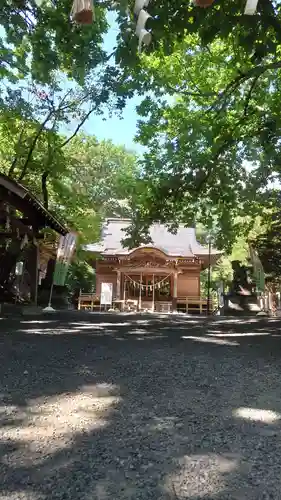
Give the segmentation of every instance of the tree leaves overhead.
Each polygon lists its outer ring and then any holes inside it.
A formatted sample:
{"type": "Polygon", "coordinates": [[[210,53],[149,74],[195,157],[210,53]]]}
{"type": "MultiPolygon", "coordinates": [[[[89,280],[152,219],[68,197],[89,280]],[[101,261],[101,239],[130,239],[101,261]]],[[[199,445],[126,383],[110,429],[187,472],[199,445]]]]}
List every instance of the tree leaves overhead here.
{"type": "Polygon", "coordinates": [[[61,0],[53,2],[46,0],[40,8],[36,6],[35,2],[15,1],[3,0],[5,4],[1,5],[0,24],[5,35],[2,39],[0,47],[2,59],[1,70],[1,76],[9,77],[18,76],[23,78],[30,74],[35,81],[42,83],[50,83],[54,73],[59,70],[65,72],[69,77],[77,79],[81,84],[89,71],[105,60],[106,55],[102,49],[102,38],[108,27],[106,20],[106,9],[96,7],[96,21],[92,25],[80,27],[71,22],[70,17],[71,3],[67,0],[61,0]]]}
{"type": "MultiPolygon", "coordinates": [[[[248,54],[254,63],[259,62],[266,55],[276,56],[281,40],[281,9],[279,4],[268,0],[259,1],[256,14],[252,16],[244,15],[246,0],[216,0],[211,7],[205,9],[196,6],[189,0],[164,0],[150,3],[147,9],[153,18],[149,23],[148,27],[152,30],[153,42],[147,52],[156,54],[161,49],[165,55],[171,55],[174,51],[176,45],[188,35],[198,34],[201,47],[205,47],[217,40],[227,40],[235,51],[248,54]]],[[[137,41],[131,35],[135,27],[135,21],[132,10],[132,4],[128,3],[131,16],[127,17],[122,9],[119,18],[121,30],[118,47],[118,58],[126,65],[131,65],[135,59],[137,41]]]]}
{"type": "Polygon", "coordinates": [[[138,111],[141,117],[137,139],[148,148],[144,161],[144,168],[146,188],[143,195],[139,212],[146,220],[166,222],[173,228],[179,222],[189,225],[199,220],[209,227],[215,224],[221,228],[220,240],[221,246],[231,242],[236,232],[235,224],[236,216],[246,214],[255,216],[267,206],[266,188],[280,178],[281,153],[280,146],[280,76],[281,60],[273,53],[268,52],[256,63],[250,53],[236,45],[235,38],[237,34],[234,28],[226,41],[214,36],[214,41],[204,48],[200,34],[188,35],[173,45],[173,53],[167,56],[163,48],[150,55],[143,55],[143,72],[154,87],[155,96],[144,100],[138,111]]]}
{"type": "MultiPolygon", "coordinates": [[[[0,76],[7,88],[2,91],[0,105],[7,118],[5,123],[14,139],[10,144],[5,131],[5,154],[1,161],[10,166],[15,150],[19,159],[13,173],[19,176],[36,135],[50,109],[50,102],[41,100],[35,114],[35,106],[26,97],[26,91],[19,88],[19,78],[29,83],[40,82],[47,95],[62,92],[58,80],[62,74],[80,84],[66,100],[74,106],[66,112],[59,107],[60,98],[55,104],[56,113],[44,125],[28,161],[29,181],[34,175],[34,188],[38,189],[36,173],[42,164],[48,173],[47,181],[57,183],[54,192],[59,189],[60,176],[45,167],[51,163],[61,165],[65,154],[62,137],[58,133],[58,125],[86,119],[88,112],[101,113],[105,104],[114,112],[122,110],[127,100],[137,92],[143,95],[148,92],[138,110],[140,117],[138,140],[147,147],[142,170],[143,176],[132,190],[135,206],[135,236],[139,239],[153,221],[169,222],[172,231],[180,221],[190,226],[196,219],[208,226],[220,227],[219,241],[222,246],[231,243],[237,231],[237,216],[248,214],[254,217],[268,206],[267,186],[280,178],[280,131],[281,6],[268,0],[259,1],[256,16],[244,16],[245,0],[216,0],[211,8],[200,9],[187,0],[162,0],[150,3],[148,10],[153,17],[149,24],[153,34],[153,44],[140,55],[137,51],[137,38],[134,34],[136,21],[133,15],[133,2],[96,1],[96,21],[90,26],[77,27],[70,20],[70,5],[66,0],[46,1],[40,9],[33,3],[5,0],[0,16],[3,33],[0,42],[1,55],[0,76]],[[102,49],[102,38],[108,29],[107,14],[111,9],[115,12],[118,29],[116,46],[111,57],[102,49]],[[20,138],[23,117],[27,125],[24,131],[25,141],[20,138]],[[83,99],[84,106],[77,106],[79,99],[83,99]]],[[[88,154],[84,148],[79,161],[72,164],[78,170],[88,154]]],[[[109,195],[105,181],[99,184],[100,196],[109,195]]],[[[85,180],[90,172],[84,170],[85,180]]]]}
{"type": "Polygon", "coordinates": [[[136,219],[134,223],[139,239],[143,228],[143,238],[147,236],[147,228],[152,221],[167,222],[172,230],[180,222],[190,224],[199,219],[206,225],[220,225],[220,245],[231,244],[237,230],[234,220],[245,214],[255,217],[268,203],[266,191],[269,184],[278,180],[280,173],[280,88],[281,6],[268,0],[259,1],[256,16],[244,16],[245,0],[217,0],[210,8],[200,9],[188,1],[163,1],[151,2],[147,10],[153,17],[149,25],[153,34],[153,44],[139,56],[136,49],[137,40],[132,35],[136,20],[121,13],[118,18],[121,29],[116,55],[118,62],[137,84],[139,94],[150,90],[150,96],[145,98],[138,111],[141,116],[137,138],[147,149],[143,164],[144,175],[136,202],[136,219]]]}
{"type": "MultiPolygon", "coordinates": [[[[107,56],[102,49],[103,35],[108,31],[107,14],[111,11],[115,11],[119,30],[115,54],[117,63],[126,68],[139,69],[139,57],[137,53],[137,38],[134,34],[136,21],[133,15],[133,2],[126,0],[116,2],[112,0],[95,2],[95,20],[91,26],[79,26],[71,21],[70,12],[72,3],[67,0],[46,1],[39,7],[33,2],[4,0],[0,15],[0,24],[6,36],[1,36],[0,49],[3,62],[1,66],[2,77],[16,75],[24,77],[31,71],[32,78],[42,83],[49,82],[54,72],[60,70],[81,82],[99,64],[105,62],[107,56]]],[[[281,40],[281,7],[268,0],[259,1],[256,16],[244,16],[245,0],[216,0],[211,8],[201,9],[188,0],[163,0],[150,3],[148,9],[153,18],[149,26],[153,34],[153,43],[149,49],[150,53],[156,53],[161,49],[167,56],[175,52],[175,46],[188,35],[198,34],[201,47],[207,46],[217,40],[227,40],[236,52],[246,53],[254,64],[258,63],[266,56],[277,56],[281,40]]]]}

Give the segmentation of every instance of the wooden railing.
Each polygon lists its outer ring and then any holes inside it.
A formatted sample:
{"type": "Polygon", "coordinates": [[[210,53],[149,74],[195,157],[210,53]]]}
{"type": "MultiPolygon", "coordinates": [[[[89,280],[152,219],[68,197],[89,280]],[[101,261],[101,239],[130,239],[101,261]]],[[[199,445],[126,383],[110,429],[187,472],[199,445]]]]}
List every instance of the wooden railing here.
{"type": "MultiPolygon", "coordinates": [[[[193,314],[197,313],[200,314],[207,313],[207,306],[208,302],[207,298],[204,298],[192,296],[186,296],[184,297],[178,297],[177,300],[177,308],[178,310],[185,309],[184,313],[185,312],[189,314],[193,314]]],[[[212,299],[210,299],[210,311],[212,312],[214,308],[214,305],[212,299]]]]}
{"type": "MultiPolygon", "coordinates": [[[[186,296],[182,297],[177,297],[177,310],[180,311],[185,312],[188,314],[207,314],[207,298],[203,298],[192,296],[186,296]]],[[[97,294],[81,293],[78,298],[78,310],[88,310],[92,311],[101,309],[100,302],[100,298],[97,294]]],[[[133,307],[128,307],[132,303],[139,302],[137,301],[128,300],[124,301],[120,300],[118,301],[114,299],[112,303],[121,310],[137,310],[137,306],[135,303],[133,307]]],[[[155,310],[161,312],[172,312],[172,302],[159,301],[155,301],[155,310]]],[[[214,310],[215,305],[210,298],[210,313],[214,310]]]]}
{"type": "Polygon", "coordinates": [[[96,309],[100,309],[100,297],[95,294],[84,293],[80,293],[79,297],[78,298],[78,310],[88,310],[92,311],[96,309]]]}

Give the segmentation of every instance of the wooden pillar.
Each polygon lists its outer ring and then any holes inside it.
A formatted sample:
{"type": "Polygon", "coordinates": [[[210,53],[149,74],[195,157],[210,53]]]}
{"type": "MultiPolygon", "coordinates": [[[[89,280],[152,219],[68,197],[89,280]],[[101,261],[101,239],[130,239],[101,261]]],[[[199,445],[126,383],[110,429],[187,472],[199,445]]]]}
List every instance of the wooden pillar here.
{"type": "Polygon", "coordinates": [[[142,272],[140,275],[140,286],[139,301],[139,310],[141,310],[142,300],[142,294],[141,296],[142,290],[142,272]]]}
{"type": "Polygon", "coordinates": [[[35,243],[32,243],[28,251],[26,264],[26,268],[29,273],[30,279],[31,280],[30,285],[30,292],[31,302],[35,305],[37,305],[38,299],[38,293],[39,271],[39,261],[40,257],[39,252],[39,247],[36,241],[35,243]]]}
{"type": "Polygon", "coordinates": [[[123,300],[125,304],[126,296],[126,277],[123,273],[123,300]]]}
{"type": "Polygon", "coordinates": [[[120,300],[121,288],[121,271],[119,270],[117,270],[117,280],[116,295],[116,299],[119,300],[120,300]]]}
{"type": "Polygon", "coordinates": [[[178,286],[178,272],[176,271],[174,272],[173,281],[173,301],[172,307],[173,305],[173,311],[177,311],[177,304],[178,286]]]}
{"type": "Polygon", "coordinates": [[[38,289],[39,281],[40,263],[40,252],[38,242],[35,243],[36,253],[36,272],[35,276],[36,280],[34,294],[34,302],[37,307],[38,303],[38,289]]]}
{"type": "Polygon", "coordinates": [[[154,313],[155,307],[155,294],[154,279],[154,275],[153,273],[152,284],[153,288],[152,289],[152,310],[154,313]]]}

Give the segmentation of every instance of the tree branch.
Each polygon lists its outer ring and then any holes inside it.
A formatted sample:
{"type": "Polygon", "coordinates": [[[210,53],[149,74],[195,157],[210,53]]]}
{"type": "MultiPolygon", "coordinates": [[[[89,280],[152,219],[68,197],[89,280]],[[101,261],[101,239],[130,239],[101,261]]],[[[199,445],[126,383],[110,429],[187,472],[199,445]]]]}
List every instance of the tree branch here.
{"type": "Polygon", "coordinates": [[[251,99],[252,93],[256,84],[258,80],[260,75],[256,75],[253,80],[248,93],[245,101],[244,112],[244,116],[246,116],[248,111],[249,103],[251,99]]]}
{"type": "Polygon", "coordinates": [[[213,97],[218,95],[214,92],[207,93],[201,92],[199,88],[197,92],[193,91],[186,91],[181,89],[177,89],[170,85],[167,85],[170,90],[175,93],[184,95],[188,96],[197,97],[213,97]]]}
{"type": "Polygon", "coordinates": [[[219,110],[220,111],[225,107],[227,99],[235,90],[237,90],[240,85],[246,81],[254,77],[256,81],[255,80],[255,85],[260,76],[261,76],[266,72],[270,70],[281,68],[281,60],[276,62],[272,63],[262,66],[258,66],[250,69],[248,72],[239,74],[238,76],[227,85],[223,92],[220,92],[219,99],[214,102],[209,111],[214,110],[217,104],[222,103],[219,110]],[[223,102],[221,103],[221,99],[223,102]]]}
{"type": "Polygon", "coordinates": [[[72,135],[70,136],[62,143],[61,148],[65,147],[77,134],[86,121],[94,110],[95,110],[95,107],[92,107],[86,114],[76,128],[72,135]]]}
{"type": "Polygon", "coordinates": [[[48,209],[48,195],[47,182],[47,178],[49,174],[49,171],[45,171],[42,175],[41,179],[41,183],[43,199],[43,203],[45,208],[48,209]]]}
{"type": "Polygon", "coordinates": [[[53,158],[53,152],[54,152],[51,147],[51,136],[54,132],[55,127],[56,123],[56,119],[52,126],[51,130],[48,131],[48,156],[46,166],[46,168],[41,177],[41,186],[42,190],[43,202],[45,208],[48,209],[49,203],[48,192],[47,179],[50,173],[50,168],[53,158]]]}
{"type": "MultiPolygon", "coordinates": [[[[233,137],[235,130],[240,126],[241,126],[248,116],[244,114],[242,118],[238,121],[229,133],[227,138],[223,142],[218,149],[214,155],[213,159],[209,163],[208,167],[208,171],[204,177],[197,186],[196,189],[197,192],[200,192],[203,187],[209,179],[213,171],[214,167],[222,154],[232,145],[238,140],[241,141],[242,137],[237,138],[233,137]]],[[[261,130],[258,130],[255,134],[251,134],[252,137],[259,134],[261,130]]],[[[253,115],[255,112],[250,113],[253,115]]]]}
{"type": "Polygon", "coordinates": [[[171,85],[168,85],[169,90],[175,93],[193,97],[212,97],[217,96],[218,98],[212,105],[209,110],[210,111],[214,110],[218,104],[220,104],[219,113],[226,105],[227,99],[232,93],[236,91],[241,84],[254,77],[253,86],[252,84],[250,92],[248,95],[248,102],[246,108],[246,112],[251,96],[252,92],[258,80],[265,72],[270,70],[275,69],[281,68],[281,60],[264,66],[258,66],[254,68],[251,68],[248,72],[244,73],[240,72],[238,76],[229,83],[223,91],[218,94],[215,92],[201,92],[197,86],[197,92],[193,91],[186,91],[181,89],[177,89],[171,85]]]}
{"type": "Polygon", "coordinates": [[[17,151],[17,150],[20,145],[22,141],[23,134],[25,129],[24,125],[21,130],[19,138],[17,144],[15,148],[15,153],[16,153],[12,163],[11,164],[11,165],[8,172],[8,176],[10,177],[12,176],[18,160],[17,151]]]}
{"type": "MultiPolygon", "coordinates": [[[[22,171],[18,179],[20,181],[22,181],[26,174],[28,167],[28,165],[32,157],[32,155],[38,140],[45,126],[52,116],[62,111],[69,109],[75,105],[78,105],[75,102],[64,104],[67,97],[71,91],[68,91],[62,99],[57,109],[55,109],[52,105],[51,109],[44,120],[41,124],[33,140],[26,159],[24,164],[22,168],[22,171]]],[[[52,127],[53,131],[56,121],[55,117],[55,121],[52,127]]]]}
{"type": "Polygon", "coordinates": [[[52,111],[48,113],[48,114],[44,121],[41,124],[33,140],[26,159],[22,169],[22,171],[18,179],[20,181],[22,181],[26,174],[29,162],[31,160],[34,149],[39,138],[45,126],[51,117],[53,113],[52,111]]]}

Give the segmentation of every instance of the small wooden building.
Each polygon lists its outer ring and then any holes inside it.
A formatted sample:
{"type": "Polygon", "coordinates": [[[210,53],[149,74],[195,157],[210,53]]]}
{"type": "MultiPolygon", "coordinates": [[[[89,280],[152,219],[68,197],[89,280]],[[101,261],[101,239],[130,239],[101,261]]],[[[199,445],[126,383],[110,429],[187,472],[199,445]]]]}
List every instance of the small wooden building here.
{"type": "MultiPolygon", "coordinates": [[[[96,269],[96,296],[100,298],[102,283],[113,283],[113,302],[122,309],[128,302],[134,305],[139,310],[165,311],[180,310],[189,311],[190,308],[202,312],[207,302],[200,299],[200,272],[208,266],[209,260],[209,249],[199,244],[197,240],[194,228],[179,227],[177,234],[171,234],[165,226],[157,224],[152,225],[150,233],[152,244],[142,246],[132,249],[125,248],[122,244],[122,240],[127,236],[124,231],[130,224],[130,219],[109,219],[102,232],[102,239],[100,243],[87,245],[87,250],[95,254],[94,264],[96,269]]],[[[211,249],[210,258],[211,264],[215,263],[221,254],[217,250],[211,249]]]]}
{"type": "Polygon", "coordinates": [[[48,260],[56,257],[56,240],[49,242],[42,233],[42,230],[48,228],[58,235],[66,235],[68,230],[53,214],[44,207],[40,200],[29,191],[26,187],[15,180],[3,174],[0,174],[0,302],[6,300],[14,300],[13,290],[13,281],[10,276],[14,274],[17,261],[25,261],[25,271],[29,278],[30,284],[30,297],[32,302],[37,302],[39,271],[46,270],[48,260]]]}

